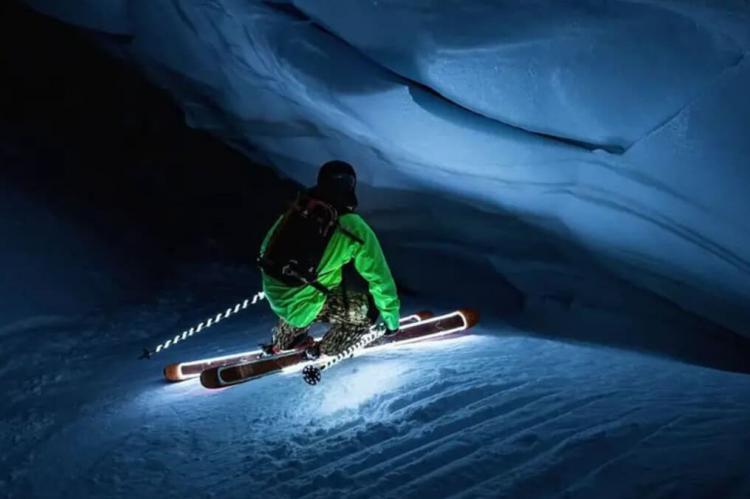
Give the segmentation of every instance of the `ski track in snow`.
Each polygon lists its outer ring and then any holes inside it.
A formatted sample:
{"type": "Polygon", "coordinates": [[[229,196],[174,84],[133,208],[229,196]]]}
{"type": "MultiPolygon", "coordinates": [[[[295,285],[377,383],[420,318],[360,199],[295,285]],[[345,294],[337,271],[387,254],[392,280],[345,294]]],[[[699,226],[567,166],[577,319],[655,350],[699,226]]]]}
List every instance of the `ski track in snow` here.
{"type": "Polygon", "coordinates": [[[135,360],[139,347],[158,338],[145,332],[153,314],[139,312],[123,326],[91,320],[10,333],[1,338],[4,402],[0,424],[0,488],[3,497],[302,497],[306,498],[349,497],[747,497],[750,491],[747,457],[750,440],[750,379],[746,376],[706,369],[636,354],[511,335],[498,326],[481,325],[473,335],[361,356],[326,372],[321,386],[307,387],[298,374],[277,375],[226,390],[206,391],[195,380],[175,385],[162,382],[160,368],[169,362],[250,347],[263,338],[273,321],[265,312],[251,311],[242,318],[174,348],[151,361],[135,360]],[[119,329],[134,332],[125,342],[119,329]]]}

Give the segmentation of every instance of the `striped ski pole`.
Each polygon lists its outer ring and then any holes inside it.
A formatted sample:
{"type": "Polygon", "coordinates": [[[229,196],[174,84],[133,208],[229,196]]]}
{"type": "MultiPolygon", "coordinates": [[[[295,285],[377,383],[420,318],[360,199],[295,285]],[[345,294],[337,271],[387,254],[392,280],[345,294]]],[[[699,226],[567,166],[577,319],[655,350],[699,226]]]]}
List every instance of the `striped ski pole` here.
{"type": "Polygon", "coordinates": [[[179,334],[162,342],[152,350],[144,348],[141,359],[149,359],[154,355],[169,348],[170,347],[210,327],[248,307],[250,305],[254,305],[265,298],[265,294],[262,291],[255,294],[254,296],[236,304],[234,307],[230,307],[214,316],[179,334]]]}
{"type": "Polygon", "coordinates": [[[320,364],[310,364],[303,369],[303,378],[309,385],[315,385],[321,381],[322,372],[343,360],[351,357],[371,343],[382,337],[387,330],[384,326],[380,328],[371,328],[370,332],[364,335],[354,344],[339,354],[328,359],[324,362],[320,364]]]}

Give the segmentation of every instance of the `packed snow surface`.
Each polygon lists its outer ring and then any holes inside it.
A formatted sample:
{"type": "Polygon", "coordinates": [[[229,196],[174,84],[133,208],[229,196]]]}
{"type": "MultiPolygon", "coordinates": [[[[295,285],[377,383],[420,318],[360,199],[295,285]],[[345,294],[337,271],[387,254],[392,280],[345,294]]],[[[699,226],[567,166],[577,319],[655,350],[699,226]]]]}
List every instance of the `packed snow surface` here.
{"type": "Polygon", "coordinates": [[[306,386],[299,373],[272,376],[220,391],[204,390],[196,380],[171,385],[162,380],[160,370],[165,363],[250,349],[266,338],[273,319],[265,309],[255,309],[147,361],[135,359],[142,343],[160,339],[153,331],[186,321],[186,304],[166,301],[159,306],[128,310],[120,315],[37,325],[0,337],[3,404],[0,416],[0,487],[3,497],[224,497],[530,497],[742,497],[750,495],[747,449],[750,444],[750,378],[635,354],[524,337],[500,324],[479,325],[470,336],[389,350],[349,360],[324,373],[322,385],[306,386]],[[123,329],[132,335],[123,342],[123,329]]]}

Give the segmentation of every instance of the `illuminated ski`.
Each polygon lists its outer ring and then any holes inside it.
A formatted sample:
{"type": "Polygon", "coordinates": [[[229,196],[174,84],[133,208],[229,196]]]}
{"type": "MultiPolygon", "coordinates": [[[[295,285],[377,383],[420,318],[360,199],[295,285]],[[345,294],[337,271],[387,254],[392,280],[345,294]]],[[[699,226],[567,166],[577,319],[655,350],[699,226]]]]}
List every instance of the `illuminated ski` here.
{"type": "MultiPolygon", "coordinates": [[[[399,333],[391,337],[383,337],[368,345],[362,351],[369,352],[419,341],[433,340],[464,331],[476,325],[479,317],[476,311],[469,309],[462,309],[447,314],[403,325],[399,333]]],[[[208,388],[223,388],[255,379],[268,375],[290,370],[300,370],[311,363],[306,361],[304,352],[292,352],[270,358],[266,358],[233,365],[218,366],[204,370],[201,374],[201,383],[208,388]]],[[[323,364],[330,359],[324,357],[313,363],[317,365],[323,364]]]]}
{"type": "MultiPolygon", "coordinates": [[[[178,382],[198,377],[205,370],[217,367],[248,363],[261,359],[263,352],[259,349],[250,351],[237,353],[192,361],[176,363],[168,365],[164,368],[163,373],[166,380],[173,382],[178,382]]],[[[401,318],[401,325],[412,324],[424,319],[432,318],[432,314],[428,312],[420,312],[401,318]]],[[[271,357],[265,357],[264,361],[279,357],[286,357],[287,355],[300,352],[298,350],[290,350],[271,357]]]]}

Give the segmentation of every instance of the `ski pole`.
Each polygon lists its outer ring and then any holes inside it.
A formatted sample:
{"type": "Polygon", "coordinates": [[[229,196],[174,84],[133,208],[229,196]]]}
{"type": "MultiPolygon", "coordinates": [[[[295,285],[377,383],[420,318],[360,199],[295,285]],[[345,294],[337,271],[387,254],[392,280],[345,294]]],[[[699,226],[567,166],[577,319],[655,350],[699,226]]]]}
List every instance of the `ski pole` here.
{"type": "Polygon", "coordinates": [[[379,328],[373,327],[370,332],[364,335],[354,344],[342,352],[328,359],[320,365],[311,364],[305,367],[302,372],[304,381],[311,385],[314,385],[320,382],[323,370],[326,370],[339,362],[350,357],[384,335],[386,331],[385,327],[379,328]]]}
{"type": "Polygon", "coordinates": [[[265,298],[265,294],[262,291],[257,293],[250,298],[238,303],[233,307],[227,308],[226,311],[220,313],[175,336],[164,341],[155,347],[153,351],[144,348],[142,355],[138,358],[145,359],[149,359],[154,355],[176,344],[181,341],[183,341],[197,333],[208,328],[248,307],[248,305],[254,305],[265,298]]]}

